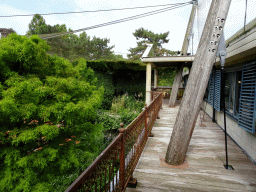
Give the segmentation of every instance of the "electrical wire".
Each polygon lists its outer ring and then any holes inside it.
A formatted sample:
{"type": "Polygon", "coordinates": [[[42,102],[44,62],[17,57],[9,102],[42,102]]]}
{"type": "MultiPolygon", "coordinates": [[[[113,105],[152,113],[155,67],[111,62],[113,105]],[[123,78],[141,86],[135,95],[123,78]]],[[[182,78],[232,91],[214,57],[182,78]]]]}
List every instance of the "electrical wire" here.
{"type": "MultiPolygon", "coordinates": [[[[162,5],[146,6],[137,7],[125,8],[118,8],[114,9],[100,10],[92,10],[90,11],[88,10],[76,12],[71,12],[55,13],[51,13],[39,14],[42,15],[51,15],[68,14],[85,13],[101,12],[116,11],[124,10],[141,9],[146,8],[159,7],[175,5],[182,4],[184,3],[177,3],[175,4],[166,4],[162,5]]],[[[33,16],[36,14],[28,14],[26,15],[14,15],[4,16],[0,16],[1,17],[14,17],[29,16],[33,16]]]]}
{"type": "Polygon", "coordinates": [[[100,24],[85,28],[80,29],[67,32],[60,33],[50,34],[39,35],[40,38],[44,39],[48,39],[61,36],[75,33],[83,31],[97,28],[111,25],[116,24],[133,20],[157,14],[172,10],[178,8],[185,6],[190,4],[190,2],[186,2],[188,3],[184,3],[171,7],[169,7],[145,13],[129,17],[122,19],[117,20],[105,23],[100,24]]]}

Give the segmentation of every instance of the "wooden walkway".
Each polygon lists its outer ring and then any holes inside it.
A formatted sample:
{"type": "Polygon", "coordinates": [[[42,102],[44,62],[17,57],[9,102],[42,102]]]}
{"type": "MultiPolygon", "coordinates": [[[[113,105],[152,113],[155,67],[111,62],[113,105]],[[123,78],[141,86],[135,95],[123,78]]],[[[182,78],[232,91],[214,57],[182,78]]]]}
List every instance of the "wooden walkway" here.
{"type": "Polygon", "coordinates": [[[225,162],[224,139],[224,133],[216,124],[212,122],[208,115],[201,111],[201,118],[204,114],[203,124],[207,127],[200,127],[200,114],[199,116],[196,125],[189,147],[185,164],[176,167],[168,165],[164,162],[165,155],[170,138],[172,130],[179,107],[170,108],[164,103],[163,108],[160,112],[160,119],[157,120],[153,129],[154,137],[149,139],[144,150],[134,173],[134,177],[139,181],[136,189],[128,188],[125,190],[128,192],[159,192],[163,191],[167,192],[174,191],[193,191],[219,191],[223,192],[226,191],[239,192],[256,191],[256,167],[237,145],[232,140],[228,138],[229,164],[233,166],[235,170],[227,170],[222,166],[225,162]]]}

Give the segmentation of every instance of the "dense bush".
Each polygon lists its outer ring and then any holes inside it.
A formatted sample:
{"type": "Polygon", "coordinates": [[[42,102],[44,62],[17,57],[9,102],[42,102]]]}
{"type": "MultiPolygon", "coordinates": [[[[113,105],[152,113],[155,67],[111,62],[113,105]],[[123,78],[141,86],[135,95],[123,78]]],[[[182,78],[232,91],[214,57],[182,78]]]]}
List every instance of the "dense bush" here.
{"type": "Polygon", "coordinates": [[[159,78],[158,81],[158,86],[172,86],[175,76],[176,72],[176,68],[159,68],[158,73],[159,78]]]}
{"type": "MultiPolygon", "coordinates": [[[[110,109],[112,101],[114,96],[122,95],[126,93],[130,95],[136,95],[140,94],[142,96],[141,99],[142,101],[145,97],[145,85],[146,87],[145,80],[146,79],[145,72],[145,65],[136,62],[124,61],[107,61],[101,60],[99,61],[87,61],[87,66],[95,70],[95,74],[98,79],[98,86],[103,86],[105,90],[104,97],[102,104],[102,109],[110,109]]],[[[76,61],[72,64],[76,65],[76,61]]]]}
{"type": "Polygon", "coordinates": [[[30,39],[12,33],[9,37],[0,40],[0,125],[0,170],[1,174],[0,181],[0,191],[21,191],[25,192],[32,191],[54,191],[61,183],[61,178],[72,173],[83,164],[85,160],[98,150],[103,137],[101,124],[94,124],[97,114],[96,110],[100,107],[103,96],[103,88],[96,88],[96,80],[92,69],[87,68],[85,60],[79,59],[75,67],[67,60],[57,57],[51,57],[45,53],[49,48],[45,42],[36,36],[32,36],[30,39]]]}
{"type": "Polygon", "coordinates": [[[142,97],[140,98],[143,100],[145,99],[146,85],[146,75],[145,70],[141,71],[136,71],[130,70],[126,69],[128,70],[119,70],[114,77],[114,82],[116,90],[116,95],[122,95],[128,93],[126,94],[133,95],[139,95],[139,93],[142,97]]]}
{"type": "Polygon", "coordinates": [[[111,74],[106,73],[98,71],[95,71],[95,76],[96,76],[98,80],[97,85],[97,87],[104,87],[104,95],[102,103],[102,105],[101,105],[103,109],[110,109],[112,104],[113,96],[114,98],[115,88],[113,82],[113,78],[111,74]]]}
{"type": "Polygon", "coordinates": [[[103,125],[105,133],[109,132],[110,131],[114,132],[118,130],[120,127],[120,123],[124,123],[124,126],[126,126],[130,123],[141,113],[144,106],[144,102],[143,101],[139,101],[134,99],[134,96],[130,96],[125,95],[121,96],[116,96],[113,100],[112,106],[110,111],[105,111],[99,110],[98,113],[97,119],[97,123],[101,123],[103,125]]]}

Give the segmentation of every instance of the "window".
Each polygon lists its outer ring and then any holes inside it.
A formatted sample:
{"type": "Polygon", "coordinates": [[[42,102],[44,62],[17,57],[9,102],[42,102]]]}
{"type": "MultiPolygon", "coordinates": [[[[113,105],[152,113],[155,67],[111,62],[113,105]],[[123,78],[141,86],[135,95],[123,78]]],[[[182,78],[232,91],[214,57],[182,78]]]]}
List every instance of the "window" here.
{"type": "MultiPolygon", "coordinates": [[[[225,102],[225,109],[228,114],[238,120],[239,126],[249,132],[255,134],[256,132],[256,62],[243,65],[242,70],[238,71],[226,72],[224,78],[224,90],[223,95],[225,102]]],[[[208,86],[206,90],[205,96],[205,100],[218,111],[220,110],[221,88],[220,90],[221,85],[221,81],[222,81],[220,72],[221,71],[217,70],[212,73],[209,79],[208,86]]]]}
{"type": "Polygon", "coordinates": [[[225,104],[226,111],[231,115],[237,118],[239,117],[239,103],[241,87],[242,73],[242,71],[238,71],[234,72],[230,72],[225,74],[225,86],[224,90],[225,104]]]}

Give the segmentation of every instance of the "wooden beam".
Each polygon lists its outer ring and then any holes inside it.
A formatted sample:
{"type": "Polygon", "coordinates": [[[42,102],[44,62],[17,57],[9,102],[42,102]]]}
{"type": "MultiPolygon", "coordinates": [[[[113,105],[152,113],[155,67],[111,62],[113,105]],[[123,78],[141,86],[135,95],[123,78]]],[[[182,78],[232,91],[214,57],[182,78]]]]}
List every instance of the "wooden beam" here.
{"type": "Polygon", "coordinates": [[[158,72],[156,66],[154,69],[154,88],[157,88],[158,84],[158,72]]]}
{"type": "Polygon", "coordinates": [[[231,0],[212,0],[211,6],[208,15],[202,35],[198,48],[194,63],[193,63],[189,78],[178,113],[170,141],[167,151],[165,159],[166,163],[173,165],[179,165],[184,163],[186,154],[189,144],[195,125],[200,110],[200,106],[203,100],[203,98],[208,82],[213,65],[215,59],[218,46],[223,30],[231,0]]]}
{"type": "Polygon", "coordinates": [[[181,67],[180,66],[177,70],[177,72],[175,76],[174,82],[172,88],[172,90],[169,102],[169,106],[171,107],[175,107],[175,103],[178,95],[179,89],[181,83],[182,77],[182,72],[183,68],[181,67]]]}
{"type": "Polygon", "coordinates": [[[185,56],[187,55],[188,45],[189,47],[189,42],[191,35],[193,27],[196,11],[196,9],[197,5],[195,4],[194,3],[191,11],[191,14],[189,20],[186,32],[184,39],[182,48],[181,53],[181,54],[185,56]]]}

